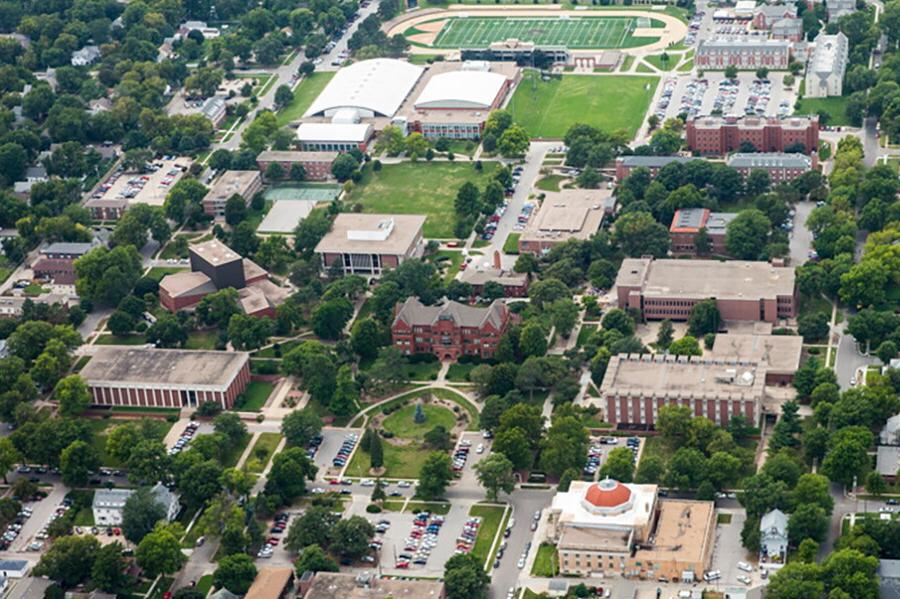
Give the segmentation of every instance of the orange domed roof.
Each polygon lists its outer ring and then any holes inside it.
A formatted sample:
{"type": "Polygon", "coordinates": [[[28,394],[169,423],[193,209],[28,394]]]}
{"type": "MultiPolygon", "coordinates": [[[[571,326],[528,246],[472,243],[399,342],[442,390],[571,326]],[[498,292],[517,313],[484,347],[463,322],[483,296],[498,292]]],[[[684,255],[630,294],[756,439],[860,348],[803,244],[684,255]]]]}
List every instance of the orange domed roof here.
{"type": "Polygon", "coordinates": [[[631,493],[630,489],[617,481],[610,479],[606,479],[590,486],[585,495],[585,500],[595,506],[603,508],[610,508],[621,505],[629,501],[631,497],[631,493]]]}

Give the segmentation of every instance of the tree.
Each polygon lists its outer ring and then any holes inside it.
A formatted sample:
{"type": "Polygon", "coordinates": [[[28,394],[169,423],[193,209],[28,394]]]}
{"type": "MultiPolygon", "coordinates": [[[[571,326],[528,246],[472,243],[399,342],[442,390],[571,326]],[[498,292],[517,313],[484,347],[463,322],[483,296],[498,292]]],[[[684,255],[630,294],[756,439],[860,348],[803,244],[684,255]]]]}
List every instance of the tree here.
{"type": "Polygon", "coordinates": [[[805,538],[799,544],[797,552],[797,557],[800,562],[810,564],[815,562],[819,547],[819,543],[810,538],[805,538]]]}
{"type": "Polygon", "coordinates": [[[728,65],[724,71],[724,76],[728,79],[736,79],[738,75],[738,71],[736,66],[732,65],[728,65]]]}
{"type": "Polygon", "coordinates": [[[239,553],[226,556],[219,560],[218,565],[213,575],[213,585],[217,588],[224,588],[233,593],[240,595],[246,594],[257,575],[257,569],[252,558],[248,554],[239,553]]]}
{"type": "Polygon", "coordinates": [[[292,522],[285,541],[285,546],[292,551],[297,552],[309,546],[318,545],[327,548],[332,542],[332,530],[339,517],[323,506],[312,506],[292,522]]]}
{"type": "Polygon", "coordinates": [[[317,544],[313,544],[303,548],[294,564],[296,572],[300,575],[304,572],[338,572],[339,568],[338,564],[326,554],[324,550],[317,544]]]}
{"type": "Polygon", "coordinates": [[[691,335],[695,337],[699,337],[709,333],[717,333],[721,322],[721,317],[714,298],[697,302],[691,309],[688,321],[688,329],[691,335]]]}
{"type": "Polygon", "coordinates": [[[161,441],[148,439],[139,442],[133,447],[127,462],[129,480],[135,483],[154,483],[161,480],[168,467],[168,461],[165,447],[161,441]]]}
{"type": "Polygon", "coordinates": [[[889,362],[897,356],[898,349],[896,344],[892,341],[883,341],[878,347],[875,353],[886,366],[889,362]]]}
{"type": "Polygon", "coordinates": [[[665,319],[660,323],[660,327],[658,331],[656,343],[658,347],[665,350],[670,346],[674,338],[674,327],[670,319],[665,319]]]}
{"type": "Polygon", "coordinates": [[[865,482],[866,490],[871,494],[879,498],[887,489],[886,483],[882,475],[878,471],[873,471],[868,474],[865,482]]]}
{"type": "Polygon", "coordinates": [[[371,539],[375,533],[373,525],[365,518],[361,516],[352,516],[348,518],[338,520],[331,532],[332,539],[331,548],[343,557],[354,559],[358,559],[368,552],[371,539]]]}
{"type": "Polygon", "coordinates": [[[291,447],[275,455],[273,459],[269,477],[265,487],[266,493],[277,493],[286,504],[306,492],[306,480],[313,480],[318,469],[307,456],[305,450],[297,447],[291,447]]]}
{"type": "Polygon", "coordinates": [[[696,338],[692,336],[688,335],[680,339],[671,343],[668,349],[669,353],[674,355],[695,356],[702,356],[703,352],[696,338]]]}
{"type": "Polygon", "coordinates": [[[319,304],[313,312],[312,317],[312,321],[313,331],[321,338],[331,340],[336,340],[340,337],[345,326],[353,314],[353,306],[346,298],[338,297],[319,304]]]}
{"type": "Polygon", "coordinates": [[[547,343],[546,334],[542,326],[536,321],[529,321],[521,330],[519,345],[522,353],[525,357],[534,356],[543,356],[547,350],[547,343]]]}
{"type": "Polygon", "coordinates": [[[640,257],[644,255],[651,255],[657,258],[665,257],[669,249],[669,233],[667,228],[655,220],[652,215],[646,212],[629,212],[616,219],[613,237],[615,241],[626,255],[630,257],[640,257]]]}
{"type": "Polygon", "coordinates": [[[444,580],[447,599],[486,599],[490,578],[485,571],[483,563],[474,555],[470,553],[461,553],[453,556],[445,563],[444,580]]]}
{"type": "Polygon", "coordinates": [[[276,105],[280,107],[286,106],[292,102],[294,98],[294,94],[290,86],[283,84],[276,89],[275,97],[274,97],[276,105]]]}
{"type": "Polygon", "coordinates": [[[357,160],[349,153],[345,153],[338,156],[334,161],[331,168],[332,174],[340,183],[346,181],[352,177],[353,173],[357,171],[359,164],[357,160]]]}
{"type": "Polygon", "coordinates": [[[127,565],[122,554],[124,548],[120,542],[114,542],[103,546],[98,550],[91,571],[91,582],[98,588],[111,593],[116,593],[124,590],[130,579],[125,572],[127,565]]]}
{"type": "Polygon", "coordinates": [[[173,532],[171,525],[158,524],[155,529],[146,535],[138,545],[135,554],[136,561],[149,577],[154,577],[161,574],[171,574],[178,571],[188,559],[181,551],[180,542],[173,532]]]}
{"type": "Polygon", "coordinates": [[[829,521],[824,509],[819,506],[810,504],[804,504],[798,506],[790,516],[788,524],[789,541],[795,546],[805,539],[811,539],[819,543],[823,541],[827,532],[829,521]]]}
{"type": "Polygon", "coordinates": [[[468,216],[474,216],[478,214],[481,208],[480,199],[480,195],[477,187],[471,181],[466,181],[460,187],[457,193],[454,203],[454,209],[457,215],[468,216]]]}
{"type": "Polygon", "coordinates": [[[224,437],[226,448],[231,448],[235,447],[241,443],[247,435],[247,426],[235,412],[225,412],[216,416],[213,421],[214,431],[224,437]]]}
{"type": "Polygon", "coordinates": [[[4,483],[8,484],[7,474],[12,468],[22,460],[22,456],[8,437],[0,438],[0,469],[2,472],[4,483]]]}
{"type": "Polygon", "coordinates": [[[247,207],[245,199],[239,194],[235,193],[226,200],[224,213],[226,223],[231,226],[234,227],[245,220],[247,216],[247,207]]]}
{"type": "Polygon", "coordinates": [[[842,483],[846,486],[851,484],[856,480],[862,480],[862,476],[869,466],[869,458],[867,452],[867,446],[856,439],[842,439],[832,444],[822,463],[822,471],[833,481],[842,483]]]}
{"type": "Polygon", "coordinates": [[[672,487],[683,490],[696,488],[705,477],[706,460],[699,450],[687,447],[680,447],[673,455],[669,463],[667,478],[667,484],[672,487]]]}
{"type": "Polygon", "coordinates": [[[479,482],[486,489],[488,501],[496,501],[500,490],[508,494],[515,489],[515,480],[512,462],[502,453],[494,452],[474,465],[479,482]]]}
{"type": "Polygon", "coordinates": [[[33,573],[37,576],[47,576],[66,588],[73,587],[85,581],[90,575],[100,544],[94,536],[64,536],[55,539],[50,548],[41,558],[33,573]]]}
{"type": "Polygon", "coordinates": [[[364,360],[373,360],[377,355],[378,349],[382,344],[382,340],[384,336],[381,329],[376,321],[371,318],[365,318],[354,325],[351,335],[350,342],[354,352],[364,360]]]}
{"type": "Polygon", "coordinates": [[[228,336],[235,348],[246,351],[257,349],[265,344],[274,331],[274,324],[267,316],[262,318],[241,314],[235,314],[229,320],[227,332],[228,336]]]}
{"type": "Polygon", "coordinates": [[[318,414],[313,410],[309,408],[305,408],[290,413],[282,419],[281,431],[288,443],[293,446],[304,447],[317,435],[321,432],[322,425],[322,421],[318,414]]]}
{"type": "Polygon", "coordinates": [[[54,390],[54,397],[59,403],[59,411],[61,416],[76,416],[82,413],[90,406],[92,398],[91,394],[84,381],[78,374],[65,377],[58,382],[54,390]]]}
{"type": "Polygon", "coordinates": [[[367,448],[370,458],[370,467],[377,470],[383,466],[383,448],[380,435],[377,431],[372,430],[367,448]]]}
{"type": "Polygon", "coordinates": [[[433,449],[444,450],[449,450],[453,445],[450,432],[443,425],[438,425],[426,432],[423,438],[425,444],[433,449]]]}
{"type": "Polygon", "coordinates": [[[601,478],[610,478],[624,483],[628,483],[632,482],[634,470],[634,455],[630,449],[625,447],[617,447],[610,452],[605,462],[601,468],[599,474],[601,478]]]}
{"type": "Polygon", "coordinates": [[[166,515],[164,506],[156,498],[149,487],[140,487],[130,495],[123,506],[122,517],[122,530],[124,537],[133,543],[138,544],[166,515]]]}
{"type": "Polygon", "coordinates": [[[188,332],[186,327],[174,314],[163,314],[147,331],[147,341],[161,348],[166,348],[181,347],[187,342],[188,336],[188,332]]]}
{"type": "Polygon", "coordinates": [[[142,273],[141,259],[136,249],[130,245],[122,245],[109,250],[104,247],[97,247],[75,261],[76,289],[79,296],[98,303],[112,306],[117,305],[130,291],[142,273]]]}
{"type": "Polygon", "coordinates": [[[81,440],[75,440],[63,450],[60,457],[60,468],[63,482],[70,487],[82,486],[87,483],[91,473],[100,465],[99,457],[93,446],[81,440]]]}
{"type": "Polygon", "coordinates": [[[416,496],[426,500],[434,500],[443,497],[446,488],[452,478],[452,474],[450,458],[448,454],[437,452],[432,452],[426,459],[421,467],[416,496]]]}
{"type": "Polygon", "coordinates": [[[766,244],[773,224],[764,213],[754,207],[741,211],[727,226],[725,244],[728,251],[731,255],[739,259],[754,260],[758,258],[762,249],[766,244]]]}
{"type": "Polygon", "coordinates": [[[640,462],[634,479],[637,484],[656,484],[660,483],[665,472],[665,464],[663,460],[660,456],[650,455],[645,455],[640,462]]]}
{"type": "Polygon", "coordinates": [[[769,69],[764,67],[759,67],[755,72],[756,78],[762,80],[768,80],[769,69]]]}

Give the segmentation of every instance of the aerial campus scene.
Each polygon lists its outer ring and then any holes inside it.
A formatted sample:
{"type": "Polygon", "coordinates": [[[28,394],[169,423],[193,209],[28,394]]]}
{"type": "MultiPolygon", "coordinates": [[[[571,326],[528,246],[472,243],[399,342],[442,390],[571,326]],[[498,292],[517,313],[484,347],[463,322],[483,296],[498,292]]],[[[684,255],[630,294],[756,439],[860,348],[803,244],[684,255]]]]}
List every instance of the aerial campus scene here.
{"type": "Polygon", "coordinates": [[[461,0],[57,0],[0,1],[0,246],[0,598],[304,599],[900,599],[900,48],[900,0],[461,0]]]}

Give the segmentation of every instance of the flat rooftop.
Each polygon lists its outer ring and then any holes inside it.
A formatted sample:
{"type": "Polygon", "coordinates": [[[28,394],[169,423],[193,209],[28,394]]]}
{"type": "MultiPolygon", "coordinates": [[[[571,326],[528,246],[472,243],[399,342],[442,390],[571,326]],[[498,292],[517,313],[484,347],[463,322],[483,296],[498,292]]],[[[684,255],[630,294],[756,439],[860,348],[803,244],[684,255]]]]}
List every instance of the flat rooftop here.
{"type": "Polygon", "coordinates": [[[570,525],[564,527],[557,546],[561,550],[609,551],[626,553],[630,551],[632,535],[630,531],[584,527],[570,525]]]}
{"type": "Polygon", "coordinates": [[[273,233],[292,234],[297,225],[309,215],[318,202],[312,200],[276,200],[257,229],[258,233],[273,233]]]}
{"type": "Polygon", "coordinates": [[[366,575],[358,580],[355,575],[347,573],[332,573],[320,572],[315,574],[313,581],[304,599],[333,599],[337,597],[344,599],[385,599],[389,597],[396,599],[439,599],[443,593],[443,582],[436,580],[402,580],[382,579],[372,575],[366,575]],[[367,583],[361,582],[367,579],[367,583]]]}
{"type": "Polygon", "coordinates": [[[754,400],[762,400],[764,393],[766,368],[758,363],[733,359],[705,358],[668,355],[654,355],[620,354],[611,358],[600,389],[601,396],[636,397],[754,400]]]}
{"type": "Polygon", "coordinates": [[[269,567],[268,566],[260,569],[253,583],[245,596],[245,599],[278,599],[283,596],[285,588],[292,579],[293,575],[293,569],[289,567],[269,567]]]}
{"type": "Polygon", "coordinates": [[[573,238],[586,239],[598,231],[606,212],[605,207],[611,195],[610,190],[572,189],[565,189],[559,192],[545,192],[545,199],[520,236],[520,242],[529,241],[563,241],[573,238]]]}
{"type": "Polygon", "coordinates": [[[90,199],[95,200],[127,200],[129,205],[140,204],[147,204],[153,206],[162,206],[166,197],[171,189],[182,177],[192,163],[192,159],[188,157],[180,157],[170,160],[155,160],[150,163],[152,171],[145,173],[129,173],[118,170],[103,182],[90,199]]]}
{"type": "Polygon", "coordinates": [[[235,194],[244,196],[256,181],[260,179],[259,171],[255,170],[227,170],[215,181],[205,197],[203,201],[226,200],[235,194]]]}
{"type": "Polygon", "coordinates": [[[242,260],[242,257],[236,252],[232,250],[220,241],[214,239],[209,241],[194,245],[189,246],[189,252],[193,253],[207,262],[214,265],[219,265],[242,260]]]}
{"type": "Polygon", "coordinates": [[[707,543],[710,539],[711,529],[715,526],[714,505],[712,501],[669,500],[664,499],[659,501],[659,514],[652,546],[638,549],[635,555],[636,560],[657,562],[666,561],[684,563],[695,563],[703,561],[707,553],[707,543]]]}
{"type": "Polygon", "coordinates": [[[124,384],[132,384],[154,386],[167,386],[182,385],[194,387],[209,387],[220,389],[227,386],[249,359],[249,354],[245,352],[202,351],[146,348],[124,348],[99,347],[80,374],[89,385],[99,385],[114,386],[124,384]]]}
{"type": "Polygon", "coordinates": [[[795,273],[793,267],[777,267],[762,261],[735,261],[628,258],[623,261],[616,279],[616,286],[639,287],[645,297],[671,297],[697,299],[715,298],[720,300],[731,299],[753,300],[762,298],[773,299],[779,296],[793,296],[795,287],[795,273]]]}
{"type": "Polygon", "coordinates": [[[425,220],[425,216],[417,215],[395,215],[348,213],[341,213],[335,218],[331,231],[323,237],[315,249],[316,253],[375,253],[395,255],[405,255],[413,249],[421,233],[425,220]]]}
{"type": "Polygon", "coordinates": [[[766,363],[767,373],[794,373],[799,368],[802,350],[803,338],[797,335],[764,335],[742,334],[717,334],[711,354],[713,358],[727,359],[731,358],[753,362],[766,363]]]}

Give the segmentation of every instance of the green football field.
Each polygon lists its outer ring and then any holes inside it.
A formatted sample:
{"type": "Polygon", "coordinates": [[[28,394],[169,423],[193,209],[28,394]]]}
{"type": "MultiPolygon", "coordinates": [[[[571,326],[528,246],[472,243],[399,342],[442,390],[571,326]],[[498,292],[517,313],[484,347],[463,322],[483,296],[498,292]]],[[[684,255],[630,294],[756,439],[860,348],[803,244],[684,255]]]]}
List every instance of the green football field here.
{"type": "Polygon", "coordinates": [[[516,39],[541,45],[564,46],[574,49],[593,49],[633,47],[653,42],[656,38],[636,38],[631,35],[636,26],[654,27],[659,22],[647,23],[648,19],[628,17],[556,17],[550,18],[454,17],[448,20],[437,36],[433,46],[439,48],[461,48],[484,47],[494,42],[516,39]]]}

